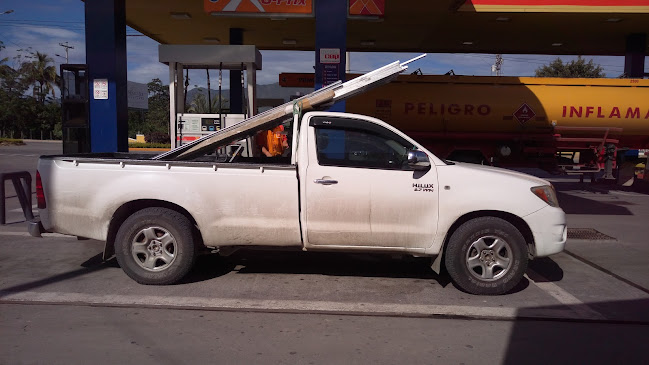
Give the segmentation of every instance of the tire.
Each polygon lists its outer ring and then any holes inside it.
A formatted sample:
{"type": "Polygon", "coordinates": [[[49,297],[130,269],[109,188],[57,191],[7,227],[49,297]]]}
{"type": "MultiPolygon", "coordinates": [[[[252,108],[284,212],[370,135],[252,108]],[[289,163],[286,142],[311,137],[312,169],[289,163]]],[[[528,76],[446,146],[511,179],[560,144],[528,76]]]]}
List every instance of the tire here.
{"type": "Polygon", "coordinates": [[[528,254],[526,242],[521,233],[510,223],[502,219],[494,217],[480,217],[468,221],[463,224],[454,232],[449,241],[445,253],[445,265],[448,272],[455,284],[468,293],[482,295],[497,295],[507,293],[519,283],[527,269],[528,261],[528,254]]]}
{"type": "Polygon", "coordinates": [[[184,277],[193,266],[197,251],[193,238],[192,225],[185,216],[175,211],[166,208],[152,207],[138,211],[126,219],[118,230],[115,242],[115,252],[118,263],[127,275],[140,284],[153,285],[164,285],[176,283],[184,277]]]}

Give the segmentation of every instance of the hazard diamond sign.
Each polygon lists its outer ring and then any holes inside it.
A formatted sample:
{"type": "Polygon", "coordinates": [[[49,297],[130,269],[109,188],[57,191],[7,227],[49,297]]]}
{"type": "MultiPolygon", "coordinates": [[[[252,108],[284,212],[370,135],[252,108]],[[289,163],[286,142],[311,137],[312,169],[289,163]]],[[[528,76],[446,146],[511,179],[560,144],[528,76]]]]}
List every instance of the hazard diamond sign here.
{"type": "Polygon", "coordinates": [[[523,103],[513,114],[513,115],[521,124],[525,123],[535,117],[535,113],[532,109],[527,103],[523,103]]]}

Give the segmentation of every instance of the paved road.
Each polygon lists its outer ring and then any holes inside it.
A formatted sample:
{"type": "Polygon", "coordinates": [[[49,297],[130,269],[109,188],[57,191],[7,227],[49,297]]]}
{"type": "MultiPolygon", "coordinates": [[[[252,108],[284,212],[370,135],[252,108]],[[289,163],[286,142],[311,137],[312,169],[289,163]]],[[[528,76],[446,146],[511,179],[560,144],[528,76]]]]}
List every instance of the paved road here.
{"type": "MultiPolygon", "coordinates": [[[[645,241],[649,202],[649,195],[582,184],[573,179],[562,178],[554,180],[571,227],[596,229],[614,239],[604,240],[569,240],[566,252],[533,262],[523,282],[507,296],[481,297],[460,292],[445,275],[433,274],[426,260],[349,254],[241,251],[228,258],[204,256],[183,284],[160,287],[138,285],[128,278],[114,262],[101,263],[102,243],[52,234],[40,240],[26,235],[19,209],[10,211],[10,224],[0,227],[0,349],[0,363],[178,363],[182,362],[271,363],[549,363],[648,363],[649,323],[649,248],[645,241]]],[[[35,144],[25,161],[10,166],[35,165],[35,155],[53,146],[35,144]]],[[[4,156],[30,150],[0,148],[0,169],[10,164],[4,156]]]]}
{"type": "Polygon", "coordinates": [[[34,141],[26,140],[26,145],[22,146],[0,146],[0,172],[7,172],[19,170],[24,170],[35,171],[39,155],[43,155],[62,154],[62,146],[61,141],[34,141]]]}

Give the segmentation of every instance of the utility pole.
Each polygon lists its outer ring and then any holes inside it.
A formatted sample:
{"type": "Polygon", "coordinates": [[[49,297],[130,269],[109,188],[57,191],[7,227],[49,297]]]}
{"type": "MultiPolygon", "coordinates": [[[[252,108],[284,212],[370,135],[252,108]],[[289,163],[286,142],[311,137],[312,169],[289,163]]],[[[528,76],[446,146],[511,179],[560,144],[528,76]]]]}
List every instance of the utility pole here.
{"type": "Polygon", "coordinates": [[[70,63],[69,62],[69,54],[68,56],[69,49],[74,49],[74,47],[73,46],[69,46],[67,41],[64,43],[59,43],[59,45],[65,48],[66,56],[66,64],[70,63]]]}
{"type": "Polygon", "coordinates": [[[502,65],[504,61],[503,62],[502,54],[497,54],[496,56],[496,60],[494,65],[492,65],[492,73],[495,72],[496,74],[496,76],[502,76],[502,65]]]}

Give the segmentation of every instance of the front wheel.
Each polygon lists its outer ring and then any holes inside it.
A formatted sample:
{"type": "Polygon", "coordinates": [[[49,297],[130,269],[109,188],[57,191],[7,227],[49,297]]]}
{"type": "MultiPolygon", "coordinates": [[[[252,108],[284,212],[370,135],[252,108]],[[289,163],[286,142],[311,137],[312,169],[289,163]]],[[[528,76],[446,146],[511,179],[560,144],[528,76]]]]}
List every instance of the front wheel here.
{"type": "Polygon", "coordinates": [[[196,249],[193,238],[191,222],[183,215],[170,209],[155,207],[141,210],[135,213],[125,220],[119,229],[115,240],[116,256],[118,262],[126,274],[140,284],[158,285],[172,284],[183,278],[192,267],[196,256],[196,249]]]}
{"type": "Polygon", "coordinates": [[[510,223],[502,219],[494,217],[480,217],[466,222],[459,227],[450,238],[445,254],[445,266],[453,281],[462,289],[472,294],[487,295],[494,295],[503,294],[514,288],[521,280],[527,268],[528,258],[525,240],[520,232],[510,223]]]}

